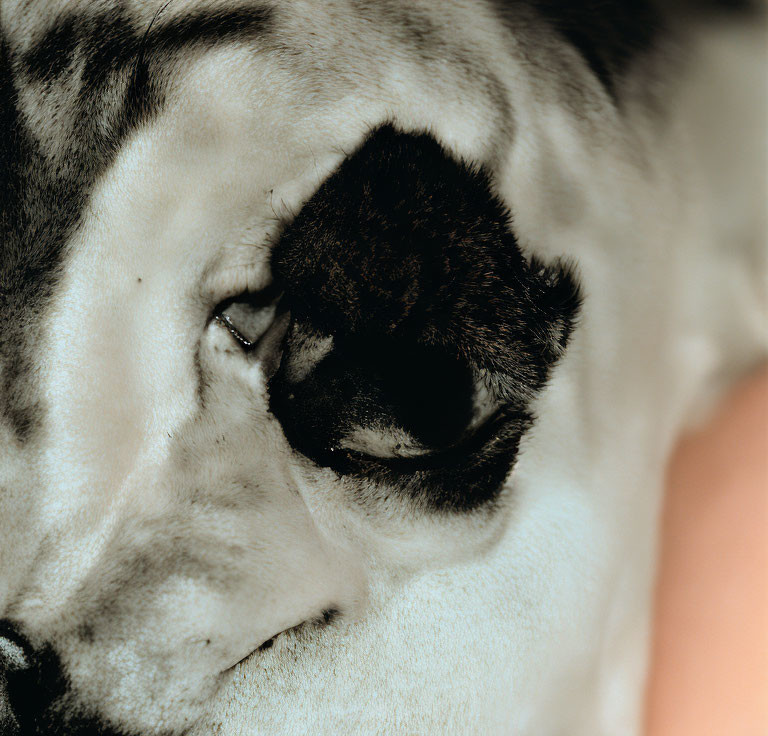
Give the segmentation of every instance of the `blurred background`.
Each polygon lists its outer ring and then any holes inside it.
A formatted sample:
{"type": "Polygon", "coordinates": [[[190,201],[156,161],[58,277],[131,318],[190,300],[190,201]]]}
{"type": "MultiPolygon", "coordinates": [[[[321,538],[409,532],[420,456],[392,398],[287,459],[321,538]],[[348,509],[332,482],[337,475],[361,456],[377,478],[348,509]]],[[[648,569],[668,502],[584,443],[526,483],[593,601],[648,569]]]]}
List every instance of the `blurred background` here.
{"type": "Polygon", "coordinates": [[[647,703],[647,736],[766,736],[768,732],[768,366],[739,384],[702,426],[681,441],[669,466],[660,555],[660,572],[656,596],[654,645],[647,703]]]}

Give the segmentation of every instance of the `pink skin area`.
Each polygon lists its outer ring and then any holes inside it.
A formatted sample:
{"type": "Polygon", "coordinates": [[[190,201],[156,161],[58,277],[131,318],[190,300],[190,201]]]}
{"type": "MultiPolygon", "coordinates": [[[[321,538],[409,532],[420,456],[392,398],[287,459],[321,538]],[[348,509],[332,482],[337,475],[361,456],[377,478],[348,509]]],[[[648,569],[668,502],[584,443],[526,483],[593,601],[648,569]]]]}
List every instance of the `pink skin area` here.
{"type": "Polygon", "coordinates": [[[660,571],[656,601],[654,646],[647,705],[647,736],[765,736],[768,732],[768,366],[738,385],[707,424],[681,442],[669,467],[669,484],[663,518],[660,571]]]}

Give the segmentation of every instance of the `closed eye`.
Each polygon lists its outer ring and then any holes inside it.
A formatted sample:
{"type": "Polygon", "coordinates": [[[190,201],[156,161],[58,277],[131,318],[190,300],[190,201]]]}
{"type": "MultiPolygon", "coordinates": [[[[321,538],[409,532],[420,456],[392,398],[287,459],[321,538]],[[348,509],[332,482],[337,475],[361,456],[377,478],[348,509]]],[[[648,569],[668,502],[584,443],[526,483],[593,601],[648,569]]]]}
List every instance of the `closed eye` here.
{"type": "Polygon", "coordinates": [[[373,426],[364,427],[360,426],[355,428],[343,436],[339,442],[337,447],[351,452],[359,456],[367,456],[377,458],[405,458],[423,456],[431,451],[416,440],[407,432],[399,427],[373,426]]]}
{"type": "Polygon", "coordinates": [[[498,440],[512,427],[517,428],[511,432],[516,436],[530,423],[530,415],[507,406],[499,409],[479,426],[473,427],[453,445],[434,450],[399,447],[399,451],[387,457],[360,450],[342,446],[335,452],[335,467],[343,472],[359,472],[363,467],[375,465],[400,474],[439,470],[448,470],[452,467],[465,464],[468,457],[480,452],[498,440]]]}

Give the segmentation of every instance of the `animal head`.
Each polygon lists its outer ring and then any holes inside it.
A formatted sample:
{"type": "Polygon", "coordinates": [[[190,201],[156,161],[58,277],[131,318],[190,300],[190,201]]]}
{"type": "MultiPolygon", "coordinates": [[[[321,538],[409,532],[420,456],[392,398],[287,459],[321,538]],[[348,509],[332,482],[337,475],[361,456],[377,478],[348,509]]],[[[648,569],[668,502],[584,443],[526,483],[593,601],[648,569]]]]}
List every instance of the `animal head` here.
{"type": "MultiPolygon", "coordinates": [[[[614,46],[572,29],[597,17],[589,2],[559,27],[548,4],[177,2],[4,2],[0,10],[0,162],[0,310],[0,654],[4,728],[11,733],[149,734],[323,731],[440,723],[442,710],[494,727],[514,716],[522,725],[547,692],[565,705],[593,634],[607,619],[603,566],[617,521],[599,522],[580,463],[561,459],[584,455],[579,420],[578,359],[582,296],[573,244],[605,243],[626,232],[628,203],[662,196],[635,183],[640,167],[618,113],[614,85],[649,40],[620,22],[613,2],[600,22],[621,32],[614,46]]],[[[587,273],[600,273],[599,259],[584,258],[587,273]]]]}

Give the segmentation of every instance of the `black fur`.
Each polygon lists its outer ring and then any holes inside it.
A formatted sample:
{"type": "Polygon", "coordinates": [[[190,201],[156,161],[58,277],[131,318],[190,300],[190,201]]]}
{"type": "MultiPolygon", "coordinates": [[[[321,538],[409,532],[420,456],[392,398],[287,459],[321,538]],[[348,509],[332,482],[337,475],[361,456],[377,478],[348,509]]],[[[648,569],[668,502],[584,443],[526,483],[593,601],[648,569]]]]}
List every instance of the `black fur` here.
{"type": "Polygon", "coordinates": [[[503,20],[513,29],[521,6],[530,7],[581,54],[594,73],[610,93],[615,94],[617,78],[621,76],[635,57],[652,47],[654,41],[662,27],[662,16],[653,0],[491,0],[503,20]]]}
{"type": "Polygon", "coordinates": [[[578,289],[563,267],[547,269],[523,259],[510,228],[508,212],[491,191],[486,175],[454,161],[428,135],[407,135],[387,126],[380,129],[322,185],[283,234],[273,253],[272,271],[284,289],[293,324],[286,341],[283,363],[271,383],[271,405],[293,445],[316,462],[336,470],[398,487],[434,508],[469,509],[494,497],[513,462],[520,438],[530,422],[529,405],[563,350],[579,303],[578,289]],[[360,426],[405,430],[425,450],[416,458],[372,458],[342,449],[340,440],[360,426]],[[301,381],[291,378],[291,367],[302,358],[306,336],[333,337],[333,348],[301,381]],[[492,417],[481,427],[470,429],[476,382],[482,378],[489,389],[492,417]]]}
{"type": "Polygon", "coordinates": [[[72,687],[62,668],[58,657],[52,647],[35,648],[11,621],[0,621],[0,635],[11,640],[25,651],[26,666],[9,668],[0,656],[0,700],[5,703],[8,709],[4,717],[0,714],[0,735],[5,736],[130,736],[127,732],[113,727],[99,718],[88,714],[76,701],[72,687]]]}
{"type": "Polygon", "coordinates": [[[530,8],[580,53],[596,76],[612,96],[618,97],[620,79],[634,61],[656,45],[660,38],[665,37],[673,26],[688,22],[695,17],[727,12],[759,14],[762,10],[760,0],[489,0],[513,33],[520,7],[530,8]]]}

